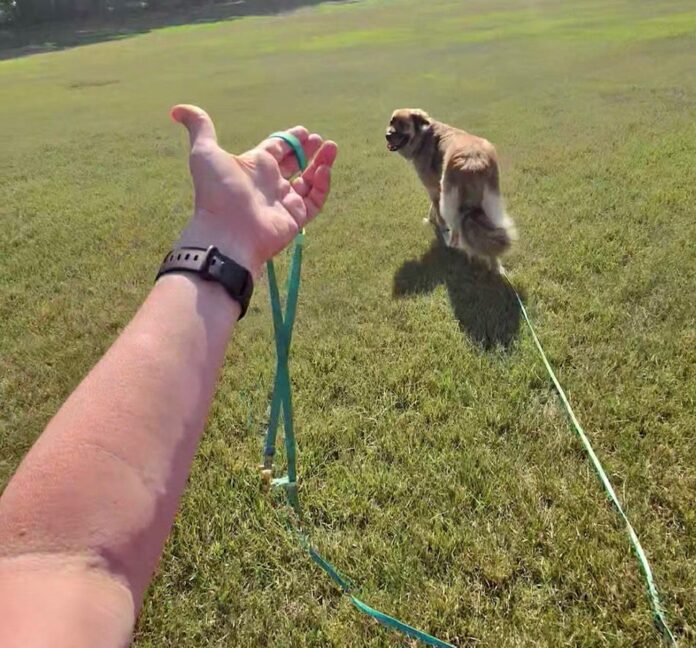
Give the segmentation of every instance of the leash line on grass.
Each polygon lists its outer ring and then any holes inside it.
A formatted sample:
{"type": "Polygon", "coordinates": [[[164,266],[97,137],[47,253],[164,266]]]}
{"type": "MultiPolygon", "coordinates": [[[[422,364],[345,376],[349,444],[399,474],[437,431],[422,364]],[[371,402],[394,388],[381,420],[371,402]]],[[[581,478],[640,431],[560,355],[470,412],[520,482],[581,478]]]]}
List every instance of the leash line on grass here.
{"type": "Polygon", "coordinates": [[[632,547],[636,555],[643,575],[655,625],[670,646],[677,646],[676,641],[669,627],[649,562],[638,537],[623,508],[605,471],[590,442],[588,437],[578,420],[564,390],[559,381],[543,349],[527,311],[521,298],[504,269],[501,269],[502,274],[513,293],[544,365],[564,406],[566,412],[601,483],[607,495],[623,521],[632,547]]]}
{"type": "MultiPolygon", "coordinates": [[[[266,436],[261,474],[264,486],[282,486],[298,520],[292,525],[302,547],[316,564],[335,582],[356,608],[385,626],[437,648],[454,648],[450,644],[371,607],[352,594],[354,587],[335,567],[314,549],[308,537],[301,529],[302,514],[297,488],[296,454],[289,366],[289,354],[299,292],[304,235],[304,230],[296,237],[286,289],[287,296],[284,315],[273,260],[267,263],[269,289],[276,347],[277,365],[272,397],[268,431],[266,436]],[[278,424],[282,410],[287,468],[287,475],[273,479],[273,463],[278,424]]],[[[677,647],[676,641],[668,625],[650,565],[636,533],[621,505],[608,477],[585,432],[579,422],[538,338],[523,302],[505,270],[501,268],[501,272],[516,299],[540,356],[577,434],[608,497],[624,522],[631,545],[638,559],[643,575],[655,625],[669,646],[677,647]]],[[[306,166],[306,160],[300,142],[289,133],[273,133],[270,137],[282,138],[291,148],[302,171],[306,166]]]]}
{"type": "MultiPolygon", "coordinates": [[[[297,518],[291,525],[298,538],[300,546],[306,551],[315,564],[319,566],[349,598],[355,608],[383,625],[436,648],[455,648],[450,644],[436,638],[368,605],[353,594],[354,586],[327,560],[314,549],[308,536],[301,528],[302,513],[297,488],[296,453],[289,365],[290,346],[295,319],[300,283],[304,230],[295,239],[286,290],[285,314],[282,308],[276,273],[273,261],[267,263],[268,279],[277,359],[276,372],[272,396],[269,423],[264,446],[264,456],[261,468],[262,479],[266,488],[272,485],[284,488],[288,500],[297,518]],[[283,417],[287,470],[287,475],[273,479],[273,463],[278,428],[281,412],[283,417]]],[[[297,139],[288,133],[275,133],[270,136],[282,139],[291,147],[301,170],[306,167],[306,160],[301,145],[297,139]]]]}
{"type": "Polygon", "coordinates": [[[297,519],[291,526],[298,538],[300,546],[308,553],[310,557],[338,586],[349,598],[354,607],[386,627],[438,648],[454,648],[452,645],[370,606],[353,594],[354,586],[338,569],[315,550],[307,534],[301,530],[302,513],[297,490],[296,463],[296,443],[292,418],[291,386],[288,366],[289,350],[296,310],[304,236],[302,232],[296,239],[291,264],[287,289],[286,312],[283,316],[275,269],[272,261],[267,262],[269,289],[275,334],[277,363],[276,378],[274,383],[269,424],[265,442],[263,465],[261,466],[262,478],[267,489],[270,485],[283,487],[297,519]],[[281,411],[283,415],[287,470],[287,475],[273,479],[273,462],[277,432],[281,411]]]}

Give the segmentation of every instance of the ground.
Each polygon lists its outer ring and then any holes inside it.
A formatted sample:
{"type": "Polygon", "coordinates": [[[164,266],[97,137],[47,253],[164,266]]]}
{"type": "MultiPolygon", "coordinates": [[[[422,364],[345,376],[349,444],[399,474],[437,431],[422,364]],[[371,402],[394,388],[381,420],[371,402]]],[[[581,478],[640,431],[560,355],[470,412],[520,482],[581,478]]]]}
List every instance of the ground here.
{"type": "MultiPolygon", "coordinates": [[[[190,212],[185,133],[166,117],[172,103],[197,102],[213,114],[223,146],[239,152],[272,131],[301,122],[340,143],[332,199],[309,231],[292,359],[302,498],[314,540],[323,553],[359,584],[363,600],[458,646],[657,646],[639,570],[624,533],[563,413],[510,295],[501,282],[439,247],[422,219],[429,209],[426,196],[406,162],[386,151],[382,132],[394,107],[418,107],[497,143],[505,192],[522,237],[506,264],[537,325],[539,335],[645,546],[673,628],[684,646],[696,644],[696,477],[694,427],[696,341],[694,188],[696,184],[696,11],[688,0],[545,1],[370,0],[343,4],[324,3],[285,15],[159,29],[110,41],[0,61],[0,341],[0,482],[4,484],[51,415],[124,326],[151,285],[156,266],[190,212]]],[[[287,529],[281,500],[260,493],[258,470],[275,358],[267,291],[261,284],[229,354],[208,427],[173,534],[138,624],[135,646],[410,646],[359,614],[309,560],[287,529]]]]}

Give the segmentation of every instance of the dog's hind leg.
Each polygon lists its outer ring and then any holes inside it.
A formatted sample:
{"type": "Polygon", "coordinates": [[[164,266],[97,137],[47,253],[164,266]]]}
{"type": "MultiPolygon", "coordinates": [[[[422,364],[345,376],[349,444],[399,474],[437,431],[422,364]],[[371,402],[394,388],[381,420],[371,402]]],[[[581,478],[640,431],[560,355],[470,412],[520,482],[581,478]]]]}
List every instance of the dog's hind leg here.
{"type": "Polygon", "coordinates": [[[449,231],[449,235],[446,239],[446,242],[449,247],[454,247],[458,244],[460,225],[460,197],[458,187],[446,186],[444,180],[440,197],[439,210],[441,219],[449,231]]]}
{"type": "Polygon", "coordinates": [[[482,208],[492,225],[505,231],[511,243],[517,239],[516,229],[512,220],[508,214],[501,196],[498,190],[486,186],[483,191],[482,208]]]}

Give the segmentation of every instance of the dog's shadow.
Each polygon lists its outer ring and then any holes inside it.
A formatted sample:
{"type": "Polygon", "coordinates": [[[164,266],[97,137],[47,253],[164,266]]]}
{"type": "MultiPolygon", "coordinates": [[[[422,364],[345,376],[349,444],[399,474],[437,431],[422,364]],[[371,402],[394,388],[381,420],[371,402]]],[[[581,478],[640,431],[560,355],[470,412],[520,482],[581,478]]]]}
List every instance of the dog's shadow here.
{"type": "Polygon", "coordinates": [[[454,314],[459,323],[460,330],[465,333],[476,343],[487,349],[499,346],[506,348],[518,337],[520,324],[520,311],[512,290],[503,277],[474,262],[469,262],[462,252],[447,247],[439,234],[431,247],[420,259],[406,261],[396,272],[393,282],[393,296],[399,298],[432,292],[439,284],[445,284],[454,314]]]}

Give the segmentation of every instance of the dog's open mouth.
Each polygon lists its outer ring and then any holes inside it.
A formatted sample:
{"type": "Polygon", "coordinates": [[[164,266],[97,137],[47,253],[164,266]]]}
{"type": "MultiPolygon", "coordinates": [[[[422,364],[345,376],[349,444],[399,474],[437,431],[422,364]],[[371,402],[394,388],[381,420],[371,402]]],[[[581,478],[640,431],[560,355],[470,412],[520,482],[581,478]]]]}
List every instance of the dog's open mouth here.
{"type": "Polygon", "coordinates": [[[387,143],[386,144],[389,151],[393,152],[397,151],[405,145],[407,140],[408,139],[406,135],[393,135],[387,139],[387,143]]]}

